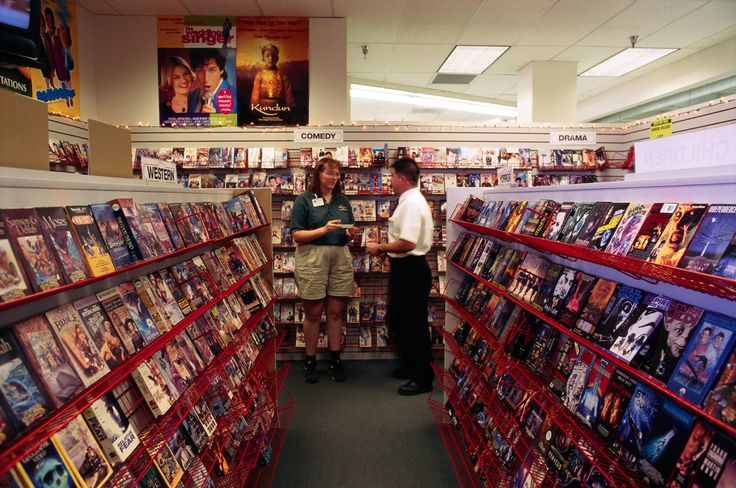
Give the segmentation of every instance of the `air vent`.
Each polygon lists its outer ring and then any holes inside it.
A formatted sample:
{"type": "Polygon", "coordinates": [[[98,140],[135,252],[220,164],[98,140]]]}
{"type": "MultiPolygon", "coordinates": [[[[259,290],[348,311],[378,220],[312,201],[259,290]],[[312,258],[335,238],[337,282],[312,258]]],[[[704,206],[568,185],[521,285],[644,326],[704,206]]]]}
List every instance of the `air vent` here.
{"type": "Polygon", "coordinates": [[[432,82],[434,84],[468,84],[474,80],[477,75],[457,74],[443,74],[441,73],[436,75],[436,76],[432,82]]]}

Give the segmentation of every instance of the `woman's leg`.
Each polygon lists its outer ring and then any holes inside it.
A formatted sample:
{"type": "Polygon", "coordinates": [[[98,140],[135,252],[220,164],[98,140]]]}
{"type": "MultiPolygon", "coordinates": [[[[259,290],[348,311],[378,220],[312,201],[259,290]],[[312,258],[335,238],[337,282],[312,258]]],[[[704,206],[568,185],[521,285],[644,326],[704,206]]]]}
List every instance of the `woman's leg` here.
{"type": "Polygon", "coordinates": [[[340,358],[340,354],[342,346],[342,330],[345,314],[347,298],[328,296],[326,300],[327,330],[330,353],[330,374],[333,381],[345,381],[346,375],[344,367],[340,358]]]}
{"type": "Polygon", "coordinates": [[[328,296],[326,300],[327,332],[330,351],[340,351],[342,343],[342,328],[344,320],[347,298],[343,297],[337,297],[328,296]]]}
{"type": "Polygon", "coordinates": [[[307,357],[312,357],[316,355],[317,346],[321,319],[326,301],[329,299],[309,300],[302,300],[304,312],[304,317],[303,326],[307,357]]]}

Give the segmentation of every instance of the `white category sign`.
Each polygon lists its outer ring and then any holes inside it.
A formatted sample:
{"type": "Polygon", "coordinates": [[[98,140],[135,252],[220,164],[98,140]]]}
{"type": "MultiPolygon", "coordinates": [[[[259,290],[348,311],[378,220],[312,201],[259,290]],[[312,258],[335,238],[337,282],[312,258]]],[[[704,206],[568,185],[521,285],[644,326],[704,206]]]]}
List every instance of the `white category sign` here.
{"type": "Polygon", "coordinates": [[[550,131],[550,144],[557,146],[564,145],[587,145],[596,144],[596,132],[592,131],[550,131]]]}
{"type": "Polygon", "coordinates": [[[177,183],[176,163],[162,161],[154,158],[142,157],[141,160],[141,171],[144,180],[163,183],[177,183]]]}
{"type": "Polygon", "coordinates": [[[729,166],[733,167],[736,163],[736,125],[732,124],[709,129],[676,135],[664,138],[643,141],[635,143],[635,165],[637,174],[669,171],[676,170],[700,170],[704,168],[718,166],[729,166]]]}
{"type": "Polygon", "coordinates": [[[343,142],[343,130],[313,129],[294,129],[294,142],[315,142],[320,143],[343,142]]]}

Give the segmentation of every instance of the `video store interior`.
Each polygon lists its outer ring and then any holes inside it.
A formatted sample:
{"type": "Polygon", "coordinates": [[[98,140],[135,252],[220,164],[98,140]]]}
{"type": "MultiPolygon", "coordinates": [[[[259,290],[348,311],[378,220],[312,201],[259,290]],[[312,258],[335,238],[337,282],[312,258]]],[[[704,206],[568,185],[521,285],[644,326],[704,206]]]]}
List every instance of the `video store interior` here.
{"type": "Polygon", "coordinates": [[[736,487],[736,0],[0,0],[0,488],[338,488],[736,487]]]}

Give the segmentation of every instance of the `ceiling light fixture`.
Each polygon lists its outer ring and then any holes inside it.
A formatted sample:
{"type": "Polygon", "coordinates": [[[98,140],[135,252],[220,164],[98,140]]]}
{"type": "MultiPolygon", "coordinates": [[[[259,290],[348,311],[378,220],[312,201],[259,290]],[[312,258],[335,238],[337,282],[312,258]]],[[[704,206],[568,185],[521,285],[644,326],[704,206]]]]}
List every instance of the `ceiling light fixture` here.
{"type": "Polygon", "coordinates": [[[431,95],[407,91],[391,89],[359,84],[351,84],[350,94],[352,98],[414,105],[424,107],[490,115],[507,118],[517,118],[517,107],[483,102],[431,95]]]}
{"type": "Polygon", "coordinates": [[[615,77],[622,76],[674,52],[679,49],[673,48],[636,48],[635,45],[638,39],[638,35],[633,35],[629,37],[632,46],[620,52],[595,66],[580,74],[580,76],[591,77],[615,77]]]}
{"type": "Polygon", "coordinates": [[[444,62],[437,73],[462,74],[479,74],[483,72],[507,50],[510,46],[469,46],[457,45],[444,62]]]}

